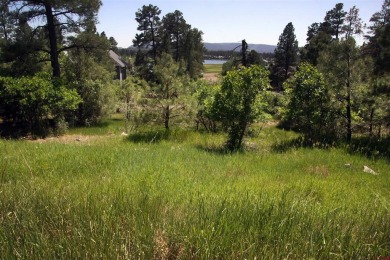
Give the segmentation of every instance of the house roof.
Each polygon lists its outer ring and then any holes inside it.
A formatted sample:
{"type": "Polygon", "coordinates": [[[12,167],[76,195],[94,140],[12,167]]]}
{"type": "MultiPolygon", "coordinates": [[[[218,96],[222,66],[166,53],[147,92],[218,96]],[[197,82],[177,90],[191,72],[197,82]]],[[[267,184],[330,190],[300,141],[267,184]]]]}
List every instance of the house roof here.
{"type": "Polygon", "coordinates": [[[114,52],[115,51],[110,50],[109,53],[110,57],[113,59],[117,66],[119,66],[123,68],[126,67],[126,63],[122,61],[119,55],[114,52]]]}

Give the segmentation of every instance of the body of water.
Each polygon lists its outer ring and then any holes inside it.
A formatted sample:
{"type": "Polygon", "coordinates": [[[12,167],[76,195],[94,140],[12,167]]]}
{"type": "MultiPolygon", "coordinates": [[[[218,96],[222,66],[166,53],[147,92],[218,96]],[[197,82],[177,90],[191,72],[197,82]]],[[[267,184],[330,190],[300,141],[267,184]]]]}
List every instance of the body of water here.
{"type": "Polygon", "coordinates": [[[216,59],[212,60],[208,59],[209,60],[204,60],[204,63],[202,64],[222,64],[226,62],[228,60],[214,60],[216,59]]]}

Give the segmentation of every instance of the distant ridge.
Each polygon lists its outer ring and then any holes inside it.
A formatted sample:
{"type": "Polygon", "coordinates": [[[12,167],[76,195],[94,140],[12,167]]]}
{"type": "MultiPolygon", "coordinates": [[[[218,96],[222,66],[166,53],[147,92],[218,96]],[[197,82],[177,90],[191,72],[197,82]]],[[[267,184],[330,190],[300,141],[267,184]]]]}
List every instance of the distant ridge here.
{"type": "MultiPolygon", "coordinates": [[[[231,51],[235,48],[241,44],[239,43],[210,43],[204,42],[204,44],[205,48],[209,51],[231,51]]],[[[259,44],[248,44],[249,51],[250,50],[255,50],[256,52],[263,53],[273,53],[276,47],[275,45],[259,44]]],[[[240,47],[239,47],[234,51],[240,51],[240,47]]]]}

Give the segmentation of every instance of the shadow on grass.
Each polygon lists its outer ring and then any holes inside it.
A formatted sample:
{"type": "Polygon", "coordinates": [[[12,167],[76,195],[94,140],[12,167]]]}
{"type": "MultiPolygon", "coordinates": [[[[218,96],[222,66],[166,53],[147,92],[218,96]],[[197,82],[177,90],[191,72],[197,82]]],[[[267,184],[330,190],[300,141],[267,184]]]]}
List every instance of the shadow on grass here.
{"type": "Polygon", "coordinates": [[[187,131],[175,130],[167,130],[163,129],[165,130],[152,130],[144,132],[139,132],[132,134],[127,137],[127,140],[134,143],[159,143],[162,141],[169,141],[181,143],[185,141],[189,138],[189,132],[187,131]]]}
{"type": "Polygon", "coordinates": [[[200,145],[200,144],[195,147],[199,150],[214,154],[219,155],[227,155],[242,154],[249,150],[248,147],[244,146],[242,148],[234,150],[230,150],[227,146],[227,144],[219,145],[200,145]]]}
{"type": "Polygon", "coordinates": [[[225,155],[237,153],[229,150],[224,146],[212,146],[196,145],[196,148],[199,150],[214,154],[219,155],[225,155]]]}
{"type": "Polygon", "coordinates": [[[338,144],[329,140],[325,139],[321,141],[313,140],[302,137],[298,137],[293,139],[282,141],[272,145],[272,150],[275,152],[281,153],[286,152],[293,149],[302,148],[312,148],[327,149],[333,147],[338,146],[338,144]]]}
{"type": "Polygon", "coordinates": [[[352,154],[360,154],[365,156],[369,158],[378,159],[382,158],[387,159],[390,163],[390,137],[384,138],[361,137],[353,139],[349,145],[345,145],[347,151],[352,154]]]}
{"type": "Polygon", "coordinates": [[[131,142],[138,143],[159,143],[163,140],[168,140],[170,135],[169,132],[159,132],[149,131],[151,132],[147,132],[135,133],[128,136],[127,140],[131,142]]]}
{"type": "Polygon", "coordinates": [[[29,135],[28,126],[29,125],[23,124],[18,124],[4,123],[0,123],[0,136],[1,138],[10,139],[18,139],[29,135]]]}
{"type": "MultiPolygon", "coordinates": [[[[87,127],[94,128],[107,128],[110,124],[110,122],[105,120],[106,121],[97,122],[88,126],[85,127],[89,128],[87,127]]],[[[114,121],[116,119],[110,119],[110,121],[114,121]]]]}
{"type": "Polygon", "coordinates": [[[276,144],[272,145],[272,151],[280,153],[286,152],[293,149],[302,148],[309,148],[328,149],[333,147],[336,148],[341,148],[345,150],[351,154],[357,154],[362,155],[368,158],[379,159],[383,158],[390,161],[390,137],[384,138],[377,138],[363,137],[353,138],[349,144],[345,141],[332,141],[328,139],[324,139],[323,141],[315,141],[306,139],[302,137],[299,137],[294,139],[280,142],[276,144]]]}

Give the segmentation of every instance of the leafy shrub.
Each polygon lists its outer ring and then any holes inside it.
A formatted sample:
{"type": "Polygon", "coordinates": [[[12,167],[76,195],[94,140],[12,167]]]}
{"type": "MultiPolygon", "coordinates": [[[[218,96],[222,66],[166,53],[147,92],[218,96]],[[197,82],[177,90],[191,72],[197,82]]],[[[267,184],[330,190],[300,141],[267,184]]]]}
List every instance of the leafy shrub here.
{"type": "Polygon", "coordinates": [[[290,98],[287,107],[286,115],[284,120],[288,122],[292,128],[304,134],[305,138],[309,140],[320,140],[325,136],[331,135],[334,129],[333,119],[330,100],[330,96],[326,87],[323,75],[314,67],[306,62],[300,65],[294,77],[290,78],[284,85],[287,94],[290,98]]]}
{"type": "Polygon", "coordinates": [[[116,90],[114,85],[100,80],[86,80],[82,82],[76,82],[73,87],[77,88],[82,101],[79,105],[77,120],[78,124],[85,125],[93,125],[99,123],[103,118],[107,117],[113,113],[115,109],[116,97],[116,90]]]}
{"type": "Polygon", "coordinates": [[[204,81],[198,81],[194,95],[197,102],[197,113],[196,120],[197,129],[202,126],[206,131],[217,132],[217,121],[213,118],[212,109],[213,104],[215,99],[215,95],[220,91],[220,86],[211,84],[204,81]]]}
{"type": "Polygon", "coordinates": [[[230,71],[223,79],[221,88],[215,96],[211,112],[215,120],[221,121],[224,126],[227,130],[229,137],[227,144],[227,148],[232,151],[241,148],[244,135],[252,122],[259,118],[263,117],[264,112],[263,105],[264,105],[262,95],[269,86],[268,71],[260,66],[253,66],[249,67],[240,67],[238,70],[230,71]]]}
{"type": "MultiPolygon", "coordinates": [[[[34,136],[46,136],[50,128],[56,128],[59,122],[63,119],[63,115],[68,111],[76,109],[80,99],[76,92],[65,88],[60,84],[54,84],[49,75],[44,74],[36,76],[19,78],[0,77],[0,116],[3,120],[5,125],[11,128],[9,133],[30,133],[34,136]]],[[[62,126],[65,123],[61,122],[62,126]]]]}

